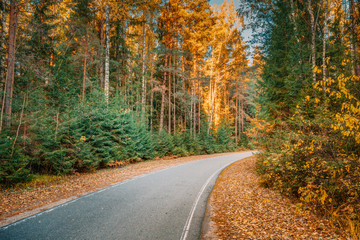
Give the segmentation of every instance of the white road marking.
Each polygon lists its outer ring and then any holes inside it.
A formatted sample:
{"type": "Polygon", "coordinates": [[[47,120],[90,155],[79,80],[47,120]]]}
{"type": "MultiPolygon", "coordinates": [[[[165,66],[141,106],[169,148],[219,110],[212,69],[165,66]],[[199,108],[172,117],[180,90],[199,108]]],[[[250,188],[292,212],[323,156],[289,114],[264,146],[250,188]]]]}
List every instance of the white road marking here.
{"type": "Polygon", "coordinates": [[[105,188],[86,194],[75,199],[58,205],[49,209],[45,210],[33,215],[6,225],[2,227],[0,227],[0,231],[4,231],[9,228],[28,221],[29,220],[40,216],[44,214],[44,213],[48,213],[58,208],[66,206],[79,200],[80,199],[89,197],[94,195],[111,189],[124,184],[143,178],[147,176],[153,175],[170,169],[179,167],[188,163],[188,162],[173,166],[153,172],[137,176],[131,179],[125,180],[121,182],[113,184],[105,188]]]}
{"type": "MultiPolygon", "coordinates": [[[[80,199],[89,197],[94,195],[111,189],[124,184],[155,174],[166,171],[170,169],[176,168],[189,163],[188,162],[177,165],[163,169],[153,172],[137,176],[131,179],[126,180],[122,182],[116,183],[107,187],[79,197],[46,210],[42,211],[41,212],[25,218],[9,224],[0,228],[0,232],[5,230],[9,228],[28,221],[29,220],[40,216],[44,214],[73,203],[80,199]]],[[[214,173],[210,176],[202,187],[194,203],[190,212],[182,233],[181,240],[185,240],[187,237],[196,208],[205,189],[208,185],[214,176],[231,164],[246,157],[248,157],[244,156],[239,159],[228,164],[214,173]]],[[[199,161],[211,159],[225,157],[220,155],[220,157],[216,157],[198,160],[199,161]]],[[[252,152],[249,156],[250,156],[254,153],[252,152]]],[[[228,155],[227,157],[232,155],[228,155]]],[[[236,155],[238,154],[233,154],[236,155]]]]}
{"type": "MultiPolygon", "coordinates": [[[[222,171],[230,165],[247,157],[249,157],[247,156],[243,156],[243,157],[228,164],[211,175],[204,184],[201,189],[194,203],[190,212],[187,220],[182,233],[180,240],[186,240],[188,235],[193,217],[197,206],[203,193],[210,182],[215,175],[222,171]]],[[[249,156],[253,154],[255,153],[251,152],[249,156]]]]}
{"type": "Polygon", "coordinates": [[[205,189],[214,176],[222,170],[223,168],[214,173],[210,176],[202,187],[193,205],[188,217],[181,236],[180,240],[185,240],[187,237],[195,211],[199,201],[205,189]]]}

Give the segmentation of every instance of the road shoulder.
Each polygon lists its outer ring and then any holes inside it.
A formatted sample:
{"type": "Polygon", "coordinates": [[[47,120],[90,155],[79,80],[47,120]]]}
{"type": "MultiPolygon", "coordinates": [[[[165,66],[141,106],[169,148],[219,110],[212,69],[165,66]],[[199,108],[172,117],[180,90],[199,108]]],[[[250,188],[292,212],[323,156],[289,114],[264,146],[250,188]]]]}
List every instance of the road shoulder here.
{"type": "Polygon", "coordinates": [[[256,157],[250,157],[239,161],[231,165],[220,174],[209,198],[206,215],[203,223],[202,240],[223,239],[326,239],[347,239],[339,234],[330,222],[317,216],[301,211],[293,201],[270,189],[262,187],[259,183],[259,178],[255,171],[256,161],[256,157]]]}
{"type": "Polygon", "coordinates": [[[38,184],[36,183],[19,187],[7,189],[0,189],[0,227],[7,225],[14,222],[72,200],[90,193],[133,178],[167,168],[193,161],[225,155],[234,154],[234,153],[223,153],[208,155],[203,155],[175,158],[164,158],[164,159],[148,161],[131,164],[121,168],[105,169],[91,173],[83,173],[60,177],[55,181],[38,184]]]}

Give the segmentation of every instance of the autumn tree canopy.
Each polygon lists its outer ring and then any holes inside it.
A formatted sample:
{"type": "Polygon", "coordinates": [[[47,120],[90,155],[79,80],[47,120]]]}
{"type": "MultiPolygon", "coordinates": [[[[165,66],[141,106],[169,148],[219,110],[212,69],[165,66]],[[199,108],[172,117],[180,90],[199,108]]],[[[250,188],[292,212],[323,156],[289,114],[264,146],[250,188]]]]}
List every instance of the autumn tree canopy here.
{"type": "Polygon", "coordinates": [[[1,89],[0,154],[2,159],[0,178],[1,182],[14,182],[29,178],[29,173],[65,173],[77,171],[87,171],[112,165],[120,161],[129,161],[167,155],[185,155],[197,153],[208,153],[232,150],[247,143],[244,132],[253,108],[247,99],[250,77],[248,70],[246,46],[241,36],[242,24],[233,3],[225,1],[220,7],[211,6],[206,0],[170,1],[153,0],[139,1],[56,0],[46,1],[15,0],[2,0],[1,5],[1,64],[0,69],[1,89]]]}

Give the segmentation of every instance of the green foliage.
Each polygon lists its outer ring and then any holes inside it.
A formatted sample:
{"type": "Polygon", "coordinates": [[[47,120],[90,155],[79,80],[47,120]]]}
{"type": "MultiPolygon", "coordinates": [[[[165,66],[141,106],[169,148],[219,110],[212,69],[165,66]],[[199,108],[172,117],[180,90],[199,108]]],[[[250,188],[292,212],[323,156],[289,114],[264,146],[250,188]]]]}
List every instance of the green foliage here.
{"type": "Polygon", "coordinates": [[[70,118],[59,125],[59,129],[55,136],[54,131],[49,131],[40,135],[42,142],[41,149],[38,153],[43,160],[41,164],[47,166],[55,173],[67,173],[71,171],[92,171],[101,167],[105,167],[115,161],[119,161],[143,159],[150,159],[154,157],[153,148],[150,135],[146,130],[145,126],[135,123],[134,114],[127,110],[99,104],[99,106],[91,105],[80,105],[71,113],[66,117],[70,118]]]}
{"type": "MultiPolygon", "coordinates": [[[[201,95],[206,94],[210,79],[206,72],[210,45],[217,45],[208,37],[211,25],[224,30],[219,36],[229,35],[226,40],[221,37],[220,46],[210,46],[213,52],[225,50],[225,59],[218,59],[222,64],[213,64],[216,70],[230,72],[226,75],[225,87],[215,83],[216,88],[227,89],[230,102],[237,91],[232,90],[230,70],[224,66],[231,63],[231,68],[239,82],[240,71],[246,69],[245,49],[240,34],[235,28],[235,12],[224,6],[233,17],[209,11],[210,6],[205,0],[199,4],[193,3],[188,6],[181,4],[176,8],[171,8],[178,17],[168,19],[166,4],[151,2],[142,3],[110,2],[110,33],[105,32],[105,2],[89,0],[75,0],[68,3],[48,1],[31,1],[26,5],[19,5],[19,19],[23,19],[23,26],[17,28],[15,79],[12,89],[11,117],[6,113],[3,117],[12,123],[1,125],[10,137],[18,133],[19,137],[14,146],[6,140],[7,135],[1,136],[1,173],[1,182],[9,183],[26,180],[29,173],[58,175],[92,171],[109,166],[121,166],[123,162],[137,161],[173,155],[182,156],[230,151],[234,149],[231,125],[220,126],[218,132],[207,133],[205,102],[201,95]],[[110,103],[104,103],[104,77],[109,74],[110,103]],[[105,44],[110,39],[109,72],[105,71],[105,44]],[[158,134],[161,114],[164,122],[171,123],[172,132],[168,133],[165,125],[164,130],[158,134]],[[196,30],[192,33],[180,27],[185,21],[196,30]],[[199,119],[196,125],[190,114],[194,109],[199,119]],[[180,31],[170,31],[162,27],[169,24],[180,31]],[[184,43],[181,47],[171,43],[181,38],[184,43]],[[187,9],[190,16],[182,16],[178,10],[187,9]],[[175,108],[169,117],[168,106],[175,108]],[[193,84],[195,79],[199,84],[197,90],[193,84]],[[160,108],[166,100],[164,113],[160,108]],[[198,13],[206,13],[204,19],[198,13]],[[218,70],[216,65],[223,65],[218,70]]],[[[229,113],[227,121],[232,122],[234,109],[225,102],[216,105],[221,116],[229,113]]],[[[3,53],[8,47],[6,42],[0,49],[3,53]]],[[[220,94],[216,94],[213,101],[220,101],[220,94]]],[[[0,69],[1,76],[6,77],[5,69],[0,69]]]]}
{"type": "Polygon", "coordinates": [[[6,183],[24,181],[28,179],[30,171],[36,173],[61,175],[76,172],[89,172],[104,167],[115,166],[117,162],[145,160],[173,155],[180,156],[187,156],[191,154],[207,154],[234,150],[234,144],[231,135],[231,130],[227,125],[222,125],[216,134],[207,134],[205,130],[195,136],[188,131],[173,134],[169,134],[165,131],[153,133],[149,131],[144,123],[135,120],[139,118],[138,113],[122,107],[120,102],[115,99],[113,103],[107,104],[99,99],[103,95],[94,93],[89,96],[86,104],[82,103],[77,104],[62,113],[57,107],[57,111],[48,111],[44,116],[41,111],[33,113],[32,118],[31,132],[32,136],[31,142],[32,148],[26,150],[26,156],[16,144],[12,155],[11,152],[13,139],[2,134],[1,157],[6,160],[1,166],[1,181],[6,183]]]}
{"type": "Polygon", "coordinates": [[[291,119],[292,127],[292,131],[282,131],[278,133],[282,135],[281,148],[269,148],[259,156],[258,167],[263,179],[264,184],[275,188],[287,195],[294,195],[298,197],[314,210],[337,215],[348,214],[354,219],[358,218],[355,212],[349,213],[349,209],[359,208],[358,198],[360,195],[360,179],[359,162],[360,156],[355,154],[350,154],[344,150],[346,144],[338,133],[334,132],[331,127],[334,122],[329,112],[323,107],[319,106],[311,110],[313,117],[310,121],[303,117],[309,114],[299,109],[296,115],[291,119]]]}
{"type": "Polygon", "coordinates": [[[160,157],[163,157],[167,155],[171,155],[174,148],[173,140],[171,135],[167,134],[167,132],[163,130],[158,134],[154,136],[155,147],[156,155],[160,157]]]}
{"type": "Polygon", "coordinates": [[[3,132],[0,136],[0,160],[1,158],[0,167],[0,183],[9,184],[26,181],[30,180],[31,178],[30,172],[28,167],[29,161],[29,157],[25,156],[17,146],[13,147],[14,137],[9,135],[3,132]]]}
{"type": "MultiPolygon", "coordinates": [[[[263,13],[267,23],[265,31],[263,73],[258,83],[259,93],[257,97],[257,116],[252,125],[251,137],[255,137],[258,148],[263,149],[258,159],[258,169],[264,185],[274,188],[285,194],[298,197],[304,207],[329,216],[335,222],[350,226],[360,222],[359,202],[360,190],[360,178],[359,163],[360,157],[359,112],[359,78],[354,66],[351,46],[340,39],[355,37],[341,31],[341,24],[347,24],[341,13],[342,5],[330,8],[340,12],[333,12],[326,19],[329,26],[328,35],[324,35],[325,11],[332,12],[317,1],[310,2],[288,1],[276,1],[269,7],[270,15],[259,5],[257,10],[263,13]],[[307,21],[311,22],[309,8],[317,12],[319,28],[311,32],[307,21]],[[314,64],[310,59],[315,55],[314,64]],[[316,38],[313,46],[312,36],[316,38]]],[[[255,3],[251,0],[247,0],[246,3],[255,3]]]]}
{"type": "Polygon", "coordinates": [[[216,145],[217,149],[215,150],[218,152],[222,152],[233,151],[235,150],[235,146],[233,141],[231,137],[232,134],[230,126],[228,126],[225,124],[221,124],[218,129],[217,134],[216,141],[216,145]]]}

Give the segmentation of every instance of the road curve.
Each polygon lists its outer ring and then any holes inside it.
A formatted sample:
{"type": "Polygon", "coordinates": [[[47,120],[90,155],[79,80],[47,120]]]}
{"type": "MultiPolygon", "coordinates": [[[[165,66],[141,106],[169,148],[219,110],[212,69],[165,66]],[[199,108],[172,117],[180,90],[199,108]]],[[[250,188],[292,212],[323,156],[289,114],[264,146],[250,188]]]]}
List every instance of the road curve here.
{"type": "Polygon", "coordinates": [[[202,221],[205,213],[206,201],[219,173],[227,166],[232,163],[252,155],[252,152],[244,152],[200,160],[161,170],[126,181],[87,195],[11,224],[0,228],[0,239],[116,239],[133,240],[137,239],[146,240],[174,240],[178,239],[183,240],[199,239],[202,221]]]}

